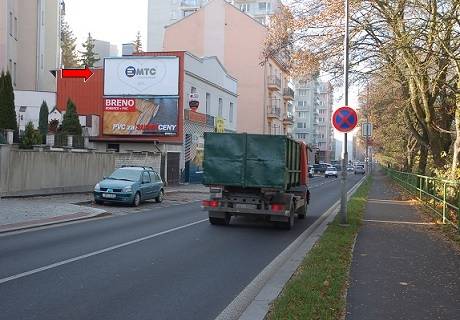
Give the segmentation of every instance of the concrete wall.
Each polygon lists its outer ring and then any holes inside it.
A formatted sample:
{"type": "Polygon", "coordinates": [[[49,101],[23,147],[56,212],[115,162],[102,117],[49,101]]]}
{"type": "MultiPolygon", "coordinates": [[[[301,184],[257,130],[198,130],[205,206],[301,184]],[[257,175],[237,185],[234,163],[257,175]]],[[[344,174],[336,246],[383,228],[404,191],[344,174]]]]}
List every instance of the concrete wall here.
{"type": "Polygon", "coordinates": [[[37,151],[27,150],[22,150],[10,145],[0,145],[0,197],[8,196],[44,195],[51,194],[81,192],[88,192],[93,190],[95,184],[105,176],[110,175],[115,169],[125,165],[151,166],[160,173],[161,153],[144,152],[122,153],[88,152],[37,151]]]}
{"type": "Polygon", "coordinates": [[[115,169],[115,155],[106,153],[81,153],[65,152],[20,150],[10,146],[0,145],[0,196],[28,195],[91,191],[96,183],[104,176],[108,175],[115,169]]]}

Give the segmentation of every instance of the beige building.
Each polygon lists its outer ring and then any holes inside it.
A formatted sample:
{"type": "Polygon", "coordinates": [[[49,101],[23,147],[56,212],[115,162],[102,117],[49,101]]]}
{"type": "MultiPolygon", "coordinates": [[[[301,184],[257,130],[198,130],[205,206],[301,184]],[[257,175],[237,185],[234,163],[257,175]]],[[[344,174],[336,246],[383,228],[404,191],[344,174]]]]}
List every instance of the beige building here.
{"type": "Polygon", "coordinates": [[[11,73],[15,90],[56,91],[55,77],[49,72],[58,68],[60,57],[60,19],[63,7],[63,1],[55,0],[0,0],[0,69],[11,73]]]}
{"type": "MultiPolygon", "coordinates": [[[[169,25],[177,22],[195,12],[213,0],[148,0],[148,51],[159,51],[163,49],[163,43],[165,27],[169,25]]],[[[264,25],[268,25],[270,17],[277,12],[281,5],[281,0],[224,0],[249,15],[264,25]]]]}
{"type": "Polygon", "coordinates": [[[198,56],[216,56],[230,73],[238,79],[238,99],[237,132],[272,134],[290,134],[293,122],[291,101],[294,93],[288,86],[288,77],[285,69],[280,61],[273,59],[261,66],[261,54],[267,34],[267,28],[256,20],[232,5],[223,0],[213,0],[199,10],[165,29],[164,44],[164,49],[168,51],[181,50],[188,51],[198,56]]]}

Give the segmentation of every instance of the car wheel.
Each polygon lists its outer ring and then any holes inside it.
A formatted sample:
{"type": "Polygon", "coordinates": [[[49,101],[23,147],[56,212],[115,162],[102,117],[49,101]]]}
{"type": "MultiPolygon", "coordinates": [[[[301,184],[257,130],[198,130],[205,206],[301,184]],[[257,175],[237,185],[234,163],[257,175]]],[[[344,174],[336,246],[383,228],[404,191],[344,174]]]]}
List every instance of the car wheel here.
{"type": "Polygon", "coordinates": [[[155,199],[155,200],[157,203],[161,203],[163,201],[164,197],[164,191],[165,190],[161,189],[159,194],[155,199]]]}
{"type": "Polygon", "coordinates": [[[140,205],[141,201],[141,197],[139,192],[136,192],[135,196],[134,197],[132,205],[135,207],[138,207],[140,205]]]}
{"type": "Polygon", "coordinates": [[[99,205],[103,205],[104,203],[104,201],[99,200],[95,200],[95,203],[99,205]]]}

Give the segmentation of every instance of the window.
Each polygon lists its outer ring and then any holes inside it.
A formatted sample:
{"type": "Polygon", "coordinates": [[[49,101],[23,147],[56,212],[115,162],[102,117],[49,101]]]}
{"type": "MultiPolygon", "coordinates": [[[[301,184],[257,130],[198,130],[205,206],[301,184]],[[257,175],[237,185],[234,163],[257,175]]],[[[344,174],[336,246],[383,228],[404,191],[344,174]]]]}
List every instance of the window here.
{"type": "Polygon", "coordinates": [[[298,118],[305,119],[309,118],[308,117],[308,112],[306,111],[299,111],[298,113],[297,111],[298,118]]]}
{"type": "Polygon", "coordinates": [[[326,112],[326,110],[324,109],[320,109],[319,112],[319,114],[325,114],[326,112]]]}
{"type": "Polygon", "coordinates": [[[197,89],[196,88],[192,86],[191,89],[190,93],[191,92],[192,93],[196,93],[197,91],[197,89]]]}
{"type": "Polygon", "coordinates": [[[298,101],[298,107],[302,107],[301,108],[307,107],[307,101],[298,101]]]}
{"type": "Polygon", "coordinates": [[[298,122],[297,124],[297,128],[302,129],[303,129],[307,128],[306,124],[307,126],[306,122],[298,122]]]}
{"type": "Polygon", "coordinates": [[[119,152],[120,146],[119,144],[108,144],[107,147],[107,151],[112,150],[116,151],[114,152],[119,152]]]}
{"type": "Polygon", "coordinates": [[[249,4],[247,3],[243,4],[240,4],[240,10],[243,12],[248,12],[249,10],[249,4]]]}
{"type": "Polygon", "coordinates": [[[259,11],[267,12],[270,11],[270,3],[264,2],[260,2],[259,1],[258,6],[259,11]]]}
{"type": "Polygon", "coordinates": [[[144,183],[150,183],[151,181],[149,173],[146,171],[143,172],[142,181],[144,183]]]}
{"type": "Polygon", "coordinates": [[[157,173],[156,172],[150,171],[149,174],[150,172],[150,177],[152,182],[160,182],[161,180],[161,179],[157,173]]]}
{"type": "Polygon", "coordinates": [[[222,117],[223,113],[223,99],[221,98],[219,98],[218,116],[221,117],[222,117]]]}
{"type": "Polygon", "coordinates": [[[307,96],[308,92],[308,89],[299,89],[298,92],[298,96],[307,96]]]}
{"type": "Polygon", "coordinates": [[[308,137],[306,133],[298,133],[297,136],[298,139],[307,139],[308,137]]]}
{"type": "Polygon", "coordinates": [[[12,35],[13,37],[13,14],[10,10],[9,15],[8,27],[8,31],[11,37],[12,35]]]}
{"type": "Polygon", "coordinates": [[[229,114],[229,122],[232,123],[233,121],[234,104],[231,102],[230,101],[229,114]]]}
{"type": "Polygon", "coordinates": [[[205,103],[206,109],[206,114],[208,114],[208,116],[211,112],[211,97],[210,93],[206,93],[206,99],[205,103]]]}

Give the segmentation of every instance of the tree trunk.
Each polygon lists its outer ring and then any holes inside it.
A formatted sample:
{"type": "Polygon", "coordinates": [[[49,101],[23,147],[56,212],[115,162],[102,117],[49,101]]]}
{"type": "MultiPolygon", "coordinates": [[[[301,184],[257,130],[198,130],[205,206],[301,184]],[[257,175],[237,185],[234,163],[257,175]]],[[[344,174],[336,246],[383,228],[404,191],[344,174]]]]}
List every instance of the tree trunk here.
{"type": "Polygon", "coordinates": [[[427,162],[428,154],[428,150],[426,146],[422,145],[420,147],[420,156],[418,169],[418,173],[422,175],[424,175],[426,172],[427,162]]]}
{"type": "MultiPolygon", "coordinates": [[[[453,154],[453,158],[451,170],[451,174],[453,179],[457,179],[457,175],[456,172],[459,167],[460,163],[460,78],[459,78],[457,82],[456,105],[455,117],[455,121],[456,139],[454,143],[453,154]]],[[[460,77],[460,73],[459,76],[460,77]]]]}

